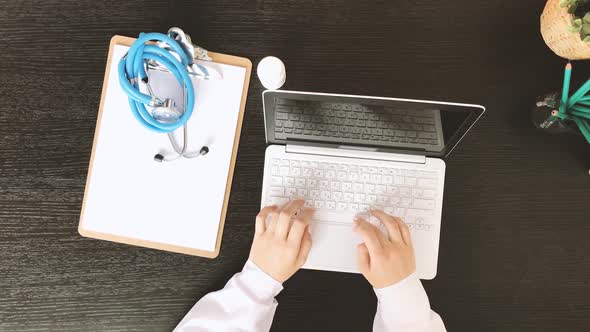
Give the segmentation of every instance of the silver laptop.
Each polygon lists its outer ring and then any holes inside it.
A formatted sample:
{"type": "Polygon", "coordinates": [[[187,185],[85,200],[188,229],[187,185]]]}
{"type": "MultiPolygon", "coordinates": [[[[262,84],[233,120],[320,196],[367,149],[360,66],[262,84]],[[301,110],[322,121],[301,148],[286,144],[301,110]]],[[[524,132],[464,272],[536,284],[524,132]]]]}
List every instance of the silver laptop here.
{"type": "Polygon", "coordinates": [[[294,198],[304,198],[307,206],[316,209],[311,227],[313,246],[304,268],[359,273],[356,258],[356,246],[362,240],[352,232],[353,218],[359,213],[386,232],[379,222],[366,214],[369,207],[381,209],[390,214],[401,217],[410,228],[416,256],[418,277],[430,280],[436,276],[440,232],[445,169],[444,160],[484,112],[484,107],[476,105],[429,101],[361,96],[274,90],[263,92],[266,140],[269,145],[266,151],[261,205],[283,204],[294,198]]]}

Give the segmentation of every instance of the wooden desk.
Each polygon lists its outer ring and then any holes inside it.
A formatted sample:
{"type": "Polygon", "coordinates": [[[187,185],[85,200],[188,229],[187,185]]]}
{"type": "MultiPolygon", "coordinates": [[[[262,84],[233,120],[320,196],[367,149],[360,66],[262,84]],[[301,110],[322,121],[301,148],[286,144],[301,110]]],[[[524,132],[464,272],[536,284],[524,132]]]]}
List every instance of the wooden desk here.
{"type": "MultiPolygon", "coordinates": [[[[438,278],[425,283],[433,308],[441,314],[449,331],[586,331],[590,325],[590,175],[590,147],[580,138],[569,136],[547,136],[532,129],[529,110],[536,95],[559,88],[564,63],[545,47],[537,25],[544,1],[391,1],[385,5],[371,5],[363,1],[154,1],[2,1],[0,31],[5,41],[0,61],[2,109],[0,116],[0,331],[170,331],[200,296],[220,288],[246,261],[260,198],[263,157],[265,147],[260,85],[255,74],[252,78],[221,253],[216,261],[81,238],[76,232],[100,96],[109,39],[114,34],[135,36],[141,31],[165,31],[171,26],[181,26],[195,41],[211,50],[248,57],[256,65],[261,58],[271,54],[284,59],[288,70],[286,89],[460,101],[484,104],[489,111],[448,159],[438,278]]],[[[376,304],[371,289],[361,276],[303,270],[285,284],[273,326],[274,331],[369,331],[376,304]]],[[[589,65],[574,63],[574,79],[581,80],[590,73],[589,65]]]]}

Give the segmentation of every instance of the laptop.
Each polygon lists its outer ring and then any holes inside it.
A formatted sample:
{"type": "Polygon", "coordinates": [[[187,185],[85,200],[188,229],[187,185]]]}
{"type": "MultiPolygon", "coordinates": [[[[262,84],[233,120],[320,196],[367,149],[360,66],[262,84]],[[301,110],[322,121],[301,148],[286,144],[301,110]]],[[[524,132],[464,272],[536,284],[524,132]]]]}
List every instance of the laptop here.
{"type": "Polygon", "coordinates": [[[478,105],[418,100],[277,90],[267,90],[263,94],[266,141],[270,145],[266,148],[261,206],[281,205],[295,198],[305,198],[305,205],[316,210],[310,227],[313,246],[304,268],[333,271],[359,273],[356,258],[356,245],[362,241],[352,230],[353,218],[360,214],[386,233],[380,222],[367,214],[368,208],[376,208],[403,219],[410,229],[414,246],[418,276],[422,279],[433,279],[436,275],[437,269],[446,158],[486,110],[478,105]]]}

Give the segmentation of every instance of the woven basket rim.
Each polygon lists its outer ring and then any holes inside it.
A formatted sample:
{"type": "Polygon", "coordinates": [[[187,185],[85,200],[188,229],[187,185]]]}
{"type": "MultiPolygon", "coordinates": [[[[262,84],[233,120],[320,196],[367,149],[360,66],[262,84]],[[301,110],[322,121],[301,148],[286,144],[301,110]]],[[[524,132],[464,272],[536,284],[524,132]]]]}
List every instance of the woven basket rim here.
{"type": "Polygon", "coordinates": [[[568,7],[561,7],[558,0],[548,0],[540,18],[540,29],[543,38],[548,47],[558,55],[564,58],[573,60],[590,58],[590,43],[583,41],[579,32],[578,33],[569,31],[569,28],[572,24],[572,19],[577,16],[567,12],[568,7]]]}

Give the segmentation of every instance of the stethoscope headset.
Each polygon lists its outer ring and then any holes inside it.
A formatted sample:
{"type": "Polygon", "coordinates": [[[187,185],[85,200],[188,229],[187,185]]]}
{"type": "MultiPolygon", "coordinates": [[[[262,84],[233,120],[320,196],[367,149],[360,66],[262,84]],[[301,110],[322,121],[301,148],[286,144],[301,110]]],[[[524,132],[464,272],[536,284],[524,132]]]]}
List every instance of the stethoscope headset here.
{"type": "Polygon", "coordinates": [[[210,79],[220,75],[214,71],[194,62],[197,60],[212,60],[208,56],[206,50],[191,43],[190,37],[178,28],[171,28],[167,34],[157,33],[141,33],[118,64],[118,73],[120,85],[127,96],[132,114],[143,126],[155,132],[167,134],[175,154],[169,157],[162,152],[155,154],[154,160],[158,162],[177,160],[182,157],[187,158],[193,158],[206,155],[209,151],[209,147],[205,145],[197,152],[187,152],[188,140],[188,127],[187,123],[193,112],[195,101],[195,90],[190,76],[202,79],[210,79]],[[182,88],[183,92],[183,109],[179,110],[173,100],[169,98],[161,99],[155,95],[150,84],[149,70],[160,70],[172,73],[182,88]],[[173,132],[181,127],[183,128],[183,144],[179,144],[173,132]],[[149,94],[141,93],[140,88],[140,82],[144,83],[149,94]]]}

